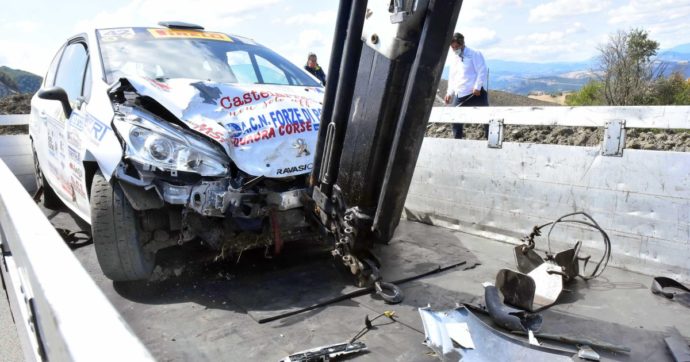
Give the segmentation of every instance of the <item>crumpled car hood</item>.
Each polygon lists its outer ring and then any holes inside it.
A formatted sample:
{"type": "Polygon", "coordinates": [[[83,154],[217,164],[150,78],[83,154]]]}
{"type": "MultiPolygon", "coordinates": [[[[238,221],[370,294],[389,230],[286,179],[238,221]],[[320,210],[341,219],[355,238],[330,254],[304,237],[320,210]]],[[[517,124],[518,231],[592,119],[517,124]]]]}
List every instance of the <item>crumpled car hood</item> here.
{"type": "Polygon", "coordinates": [[[188,79],[170,79],[163,82],[148,78],[128,77],[130,83],[140,95],[153,98],[196,132],[205,136],[220,144],[239,169],[253,176],[282,177],[304,174],[311,171],[320,122],[323,94],[323,88],[296,86],[237,84],[228,84],[188,79]]]}

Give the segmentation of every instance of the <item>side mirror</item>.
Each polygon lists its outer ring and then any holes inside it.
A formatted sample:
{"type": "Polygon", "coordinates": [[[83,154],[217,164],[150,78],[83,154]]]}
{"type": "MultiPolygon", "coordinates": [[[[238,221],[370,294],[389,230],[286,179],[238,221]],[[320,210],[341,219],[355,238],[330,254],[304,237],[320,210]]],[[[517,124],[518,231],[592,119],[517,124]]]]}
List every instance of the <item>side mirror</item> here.
{"type": "Polygon", "coordinates": [[[64,89],[60,87],[53,87],[45,89],[38,91],[38,96],[40,99],[51,100],[55,100],[60,102],[66,117],[69,118],[72,112],[72,108],[69,102],[68,96],[64,89]]]}

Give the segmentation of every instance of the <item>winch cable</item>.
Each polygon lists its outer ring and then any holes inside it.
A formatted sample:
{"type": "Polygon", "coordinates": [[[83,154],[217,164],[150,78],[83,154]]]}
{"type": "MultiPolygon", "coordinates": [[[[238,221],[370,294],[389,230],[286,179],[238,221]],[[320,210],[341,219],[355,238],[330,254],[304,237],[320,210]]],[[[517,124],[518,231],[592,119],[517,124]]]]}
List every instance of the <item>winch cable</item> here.
{"type": "MultiPolygon", "coordinates": [[[[590,215],[583,211],[578,211],[562,216],[554,221],[535,227],[530,235],[525,238],[525,239],[529,244],[530,249],[534,247],[534,236],[541,236],[541,229],[550,226],[547,236],[547,244],[549,256],[551,254],[551,235],[556,225],[560,223],[570,223],[584,225],[599,231],[601,233],[604,243],[604,251],[601,258],[589,275],[578,274],[578,276],[585,280],[588,280],[596,278],[602,274],[607,266],[611,256],[611,242],[609,236],[603,229],[590,215]],[[578,215],[582,216],[590,221],[574,219],[566,219],[578,215]]],[[[590,256],[577,259],[585,261],[583,271],[589,262],[590,256]]]]}

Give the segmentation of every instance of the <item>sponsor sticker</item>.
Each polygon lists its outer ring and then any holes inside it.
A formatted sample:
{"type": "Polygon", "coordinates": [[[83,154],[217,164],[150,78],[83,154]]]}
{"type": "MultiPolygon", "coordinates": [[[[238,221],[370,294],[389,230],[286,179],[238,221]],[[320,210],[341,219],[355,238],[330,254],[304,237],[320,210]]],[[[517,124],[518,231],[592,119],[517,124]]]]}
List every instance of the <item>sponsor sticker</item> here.
{"type": "Polygon", "coordinates": [[[78,133],[72,131],[68,131],[67,133],[67,137],[68,145],[69,145],[78,149],[82,148],[81,147],[81,139],[78,133]]]}
{"type": "Polygon", "coordinates": [[[91,141],[97,144],[101,141],[110,128],[110,127],[98,120],[90,116],[89,124],[90,122],[90,133],[91,141]]]}
{"type": "Polygon", "coordinates": [[[69,146],[68,147],[68,153],[70,160],[80,162],[80,156],[79,151],[78,151],[73,148],[69,146]]]}
{"type": "Polygon", "coordinates": [[[163,39],[168,38],[187,38],[202,39],[222,41],[231,42],[233,41],[228,35],[221,33],[199,31],[191,30],[169,29],[148,29],[149,33],[155,38],[163,39]]]}
{"type": "Polygon", "coordinates": [[[276,173],[278,175],[287,175],[292,174],[298,172],[302,172],[310,170],[314,169],[313,168],[313,164],[311,163],[307,163],[309,164],[304,164],[297,166],[282,168],[278,169],[276,173]]]}
{"type": "Polygon", "coordinates": [[[134,29],[130,28],[117,28],[113,29],[98,30],[102,41],[106,42],[110,42],[122,40],[127,40],[135,38],[135,33],[134,29]]]}

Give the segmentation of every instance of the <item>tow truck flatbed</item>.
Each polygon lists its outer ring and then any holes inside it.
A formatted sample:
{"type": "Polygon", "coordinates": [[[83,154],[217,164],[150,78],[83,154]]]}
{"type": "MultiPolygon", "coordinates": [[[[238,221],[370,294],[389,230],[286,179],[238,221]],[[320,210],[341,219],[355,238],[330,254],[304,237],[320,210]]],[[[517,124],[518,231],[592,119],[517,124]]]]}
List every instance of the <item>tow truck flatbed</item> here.
{"type": "MultiPolygon", "coordinates": [[[[315,256],[298,250],[282,263],[262,262],[260,257],[250,255],[238,265],[228,262],[205,264],[201,270],[177,269],[179,276],[175,276],[175,268],[164,271],[162,280],[144,285],[133,283],[112,283],[100,271],[92,245],[75,248],[75,254],[103,292],[156,359],[162,361],[279,360],[293,353],[320,346],[347,341],[363,328],[365,316],[373,317],[387,310],[394,310],[397,316],[396,322],[388,324],[388,318],[380,318],[374,325],[382,324],[359,339],[367,345],[368,351],[357,356],[357,360],[368,361],[393,360],[418,361],[433,361],[438,359],[427,346],[423,346],[424,330],[417,308],[429,306],[436,310],[452,309],[459,303],[483,304],[483,282],[493,281],[499,268],[514,268],[512,245],[435,226],[402,220],[394,238],[414,241],[422,245],[440,240],[455,240],[471,253],[463,258],[475,258],[481,264],[469,269],[456,268],[401,285],[406,297],[401,304],[393,306],[386,304],[375,295],[368,294],[260,325],[243,306],[246,302],[237,296],[244,291],[236,287],[244,276],[263,268],[266,277],[295,271],[295,264],[288,259],[300,260],[300,255],[315,256]]],[[[606,352],[595,348],[602,358],[610,360],[639,360],[672,361],[663,339],[668,327],[676,326],[682,335],[690,335],[690,318],[685,307],[652,294],[649,288],[653,277],[609,266],[604,276],[586,283],[580,280],[574,285],[569,285],[558,304],[543,313],[544,325],[541,332],[601,341],[631,348],[630,354],[606,352]]],[[[45,210],[55,227],[76,231],[83,230],[69,213],[45,210]]],[[[575,346],[559,345],[575,354],[577,350],[575,346]]]]}

